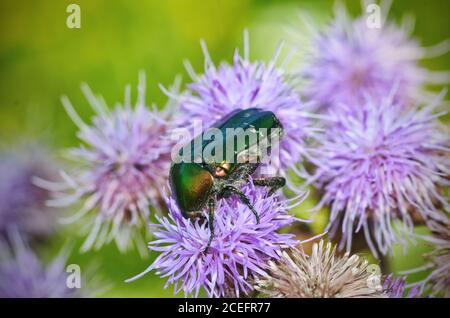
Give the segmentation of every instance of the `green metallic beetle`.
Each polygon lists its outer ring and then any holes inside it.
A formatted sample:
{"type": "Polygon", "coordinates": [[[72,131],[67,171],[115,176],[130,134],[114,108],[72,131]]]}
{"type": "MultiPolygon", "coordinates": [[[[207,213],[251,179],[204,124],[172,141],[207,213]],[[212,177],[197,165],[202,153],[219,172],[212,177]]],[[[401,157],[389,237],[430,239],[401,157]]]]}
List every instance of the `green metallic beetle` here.
{"type": "MultiPolygon", "coordinates": [[[[282,125],[273,113],[256,108],[234,111],[195,138],[179,151],[179,155],[171,166],[169,179],[174,198],[183,216],[187,218],[194,218],[199,216],[204,208],[209,207],[209,219],[210,237],[205,252],[207,252],[214,236],[214,209],[216,200],[228,197],[234,193],[252,212],[256,218],[256,222],[259,223],[259,215],[240,188],[245,184],[258,167],[265,156],[269,153],[275,137],[281,137],[283,130],[282,125]],[[216,146],[211,153],[205,153],[212,145],[216,146]],[[220,132],[221,139],[209,132],[220,132]]],[[[253,178],[254,184],[258,186],[267,186],[271,188],[270,194],[285,185],[285,179],[281,177],[253,178]]]]}

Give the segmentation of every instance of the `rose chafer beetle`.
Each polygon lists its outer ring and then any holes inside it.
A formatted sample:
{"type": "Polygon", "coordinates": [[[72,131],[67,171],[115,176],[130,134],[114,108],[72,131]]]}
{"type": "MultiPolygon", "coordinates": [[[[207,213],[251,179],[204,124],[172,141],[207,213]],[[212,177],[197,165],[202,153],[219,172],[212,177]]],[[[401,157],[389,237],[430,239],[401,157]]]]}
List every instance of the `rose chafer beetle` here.
{"type": "MultiPolygon", "coordinates": [[[[187,218],[196,218],[204,208],[209,207],[208,222],[211,234],[205,250],[207,252],[214,236],[214,209],[216,201],[234,194],[250,209],[255,216],[258,225],[260,216],[240,188],[245,184],[261,163],[262,159],[269,153],[273,144],[281,137],[283,130],[282,125],[273,113],[256,108],[248,109],[234,111],[196,137],[180,150],[176,159],[171,165],[169,178],[173,196],[183,216],[187,218]]],[[[267,177],[263,178],[252,178],[255,186],[265,186],[270,187],[269,195],[285,184],[285,179],[281,177],[267,177]]]]}

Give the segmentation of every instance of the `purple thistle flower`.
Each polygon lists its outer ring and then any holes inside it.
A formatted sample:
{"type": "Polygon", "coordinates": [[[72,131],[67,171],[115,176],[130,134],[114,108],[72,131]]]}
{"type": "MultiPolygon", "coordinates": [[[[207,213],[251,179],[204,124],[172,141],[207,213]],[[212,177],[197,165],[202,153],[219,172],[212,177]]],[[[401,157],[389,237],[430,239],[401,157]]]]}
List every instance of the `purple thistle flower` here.
{"type": "Polygon", "coordinates": [[[188,63],[187,68],[193,81],[179,98],[181,111],[184,115],[181,125],[187,127],[195,120],[201,120],[203,126],[207,128],[227,114],[237,109],[259,108],[273,112],[283,125],[284,134],[279,146],[279,158],[272,157],[272,167],[284,175],[284,169],[278,170],[279,165],[283,168],[293,168],[299,175],[303,174],[295,166],[303,157],[307,155],[305,139],[314,135],[309,113],[310,105],[302,102],[299,95],[294,89],[283,69],[276,66],[281,47],[277,51],[273,59],[268,63],[257,61],[253,62],[249,60],[249,54],[248,33],[244,32],[244,53],[242,57],[236,49],[232,64],[223,63],[216,67],[211,60],[204,43],[201,44],[206,58],[204,74],[200,76],[196,75],[188,63]]]}
{"type": "MultiPolygon", "coordinates": [[[[297,219],[287,213],[287,201],[281,201],[277,195],[269,195],[266,188],[255,187],[251,182],[242,189],[252,204],[259,213],[261,223],[257,224],[254,215],[248,208],[233,196],[219,201],[215,210],[215,236],[207,253],[204,252],[210,235],[208,223],[200,220],[193,221],[183,217],[173,199],[169,198],[169,217],[158,218],[159,224],[152,225],[156,230],[152,233],[157,239],[149,243],[150,249],[161,253],[150,267],[131,280],[137,279],[152,270],[162,277],[168,277],[166,287],[170,284],[174,284],[176,293],[184,291],[185,296],[191,295],[198,296],[200,289],[204,289],[209,297],[215,297],[248,295],[253,289],[252,281],[257,277],[265,274],[268,260],[279,257],[278,253],[282,248],[293,247],[299,243],[292,234],[283,234],[276,232],[281,228],[290,224],[297,219]]],[[[206,210],[202,216],[207,217],[206,210]]]]}
{"type": "Polygon", "coordinates": [[[49,192],[33,184],[33,177],[50,178],[54,176],[54,161],[50,158],[41,150],[28,148],[27,150],[0,152],[0,236],[7,240],[8,229],[16,228],[25,240],[41,239],[45,238],[52,233],[55,227],[55,210],[46,206],[46,201],[50,196],[49,192]]]}
{"type": "Polygon", "coordinates": [[[434,235],[425,238],[428,242],[432,243],[435,247],[433,251],[425,256],[428,260],[428,263],[423,267],[418,270],[431,270],[431,272],[425,280],[420,283],[424,286],[423,289],[429,289],[433,296],[440,295],[447,298],[450,298],[450,219],[448,217],[442,220],[430,220],[427,224],[433,234],[434,235]]]}
{"type": "MultiPolygon", "coordinates": [[[[325,30],[314,35],[310,60],[301,72],[301,76],[307,80],[303,93],[310,99],[314,100],[321,109],[326,109],[339,107],[343,104],[358,107],[367,98],[376,99],[387,95],[395,84],[399,86],[394,99],[401,105],[410,105],[411,100],[425,102],[430,99],[430,94],[425,91],[425,86],[429,84],[443,84],[448,83],[450,77],[448,72],[434,72],[427,70],[419,65],[420,60],[447,53],[449,49],[448,41],[429,48],[421,47],[417,41],[411,38],[412,24],[405,23],[401,27],[387,21],[382,21],[379,28],[370,26],[369,16],[365,15],[353,20],[342,6],[338,6],[335,19],[325,30]]],[[[388,15],[389,7],[383,6],[381,14],[381,21],[388,15]]]]}
{"type": "Polygon", "coordinates": [[[404,277],[400,277],[396,278],[391,274],[386,277],[383,286],[383,291],[387,294],[389,298],[421,298],[421,291],[420,285],[416,285],[408,289],[406,280],[404,277]]]}
{"type": "Polygon", "coordinates": [[[34,252],[24,243],[16,231],[14,235],[10,235],[11,247],[6,246],[4,242],[0,242],[0,298],[65,298],[78,297],[82,296],[81,289],[73,288],[68,288],[66,282],[68,274],[65,269],[67,256],[63,253],[52,260],[50,264],[44,265],[34,252]]]}
{"type": "Polygon", "coordinates": [[[350,251],[353,233],[363,230],[367,243],[374,254],[386,254],[392,245],[397,242],[405,244],[412,233],[415,219],[442,218],[441,209],[448,210],[448,199],[440,192],[440,188],[448,186],[446,178],[450,168],[448,135],[439,129],[439,124],[436,119],[441,114],[432,114],[435,104],[416,110],[404,110],[393,103],[393,94],[380,102],[368,101],[360,108],[349,113],[339,111],[329,112],[333,121],[316,151],[315,162],[317,169],[308,183],[314,183],[325,192],[316,208],[326,205],[330,205],[330,219],[328,227],[332,234],[342,233],[340,247],[350,251]],[[393,230],[393,220],[399,220],[398,224],[403,231],[402,236],[393,230]]]}
{"type": "Polygon", "coordinates": [[[93,219],[92,228],[81,250],[86,251],[93,247],[97,249],[107,242],[114,240],[120,251],[125,251],[135,244],[141,254],[146,254],[145,243],[142,233],[143,224],[147,222],[150,211],[148,206],[159,207],[162,200],[162,193],[166,185],[170,162],[170,154],[173,142],[165,137],[169,128],[170,113],[174,110],[166,107],[166,112],[158,112],[154,107],[151,111],[145,105],[145,76],[141,73],[136,107],[131,107],[129,86],[126,90],[124,106],[119,104],[110,111],[102,98],[94,95],[86,85],[81,87],[96,113],[91,126],[84,123],[77,115],[67,97],[63,97],[62,101],[68,113],[79,129],[78,136],[83,143],[80,147],[71,150],[68,155],[82,164],[76,171],[61,174],[65,182],[61,184],[49,183],[41,180],[40,185],[54,192],[56,198],[48,203],[54,206],[68,206],[84,200],[84,204],[76,214],[64,221],[70,223],[95,210],[96,215],[93,219]]]}

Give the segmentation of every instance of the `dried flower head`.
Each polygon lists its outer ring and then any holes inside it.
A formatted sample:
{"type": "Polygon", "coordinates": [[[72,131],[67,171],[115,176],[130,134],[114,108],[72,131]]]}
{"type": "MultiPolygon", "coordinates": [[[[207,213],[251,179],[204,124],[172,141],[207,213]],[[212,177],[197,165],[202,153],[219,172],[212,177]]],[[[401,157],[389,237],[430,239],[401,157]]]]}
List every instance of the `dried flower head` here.
{"type": "MultiPolygon", "coordinates": [[[[283,234],[276,232],[281,228],[294,222],[295,218],[287,213],[286,201],[282,201],[276,194],[268,195],[267,189],[254,186],[252,182],[242,188],[244,192],[260,216],[260,223],[257,225],[253,213],[235,197],[219,200],[215,210],[215,235],[210,248],[205,254],[205,249],[210,236],[210,232],[207,222],[203,220],[192,221],[183,217],[173,199],[169,199],[169,217],[158,218],[159,224],[152,225],[155,229],[153,234],[157,239],[149,243],[150,249],[161,253],[149,268],[133,279],[140,277],[152,270],[156,270],[156,274],[168,278],[166,286],[174,284],[176,293],[183,291],[186,296],[190,295],[198,296],[200,289],[204,289],[209,297],[215,297],[248,295],[252,290],[252,282],[256,277],[264,275],[268,260],[279,257],[277,253],[283,248],[296,246],[299,242],[294,240],[292,234],[283,234]]],[[[203,214],[206,220],[207,214],[206,210],[203,214]]]]}
{"type": "Polygon", "coordinates": [[[280,259],[269,263],[270,268],[267,276],[258,280],[256,289],[267,296],[275,298],[376,298],[385,296],[380,287],[375,284],[376,278],[368,267],[368,262],[359,256],[346,254],[342,256],[337,255],[331,243],[326,243],[322,240],[313,245],[311,256],[297,250],[283,251],[280,259]]]}
{"type": "MultiPolygon", "coordinates": [[[[185,121],[182,125],[189,126],[193,120],[200,120],[204,128],[209,127],[225,115],[237,109],[259,108],[273,112],[283,125],[284,134],[279,146],[279,158],[272,158],[272,168],[295,168],[303,156],[307,156],[306,139],[314,135],[308,112],[310,105],[303,103],[287,77],[283,69],[276,66],[280,48],[269,63],[258,61],[253,62],[249,60],[249,53],[248,34],[244,32],[244,53],[242,57],[236,49],[232,64],[223,63],[216,67],[211,60],[204,43],[202,43],[206,60],[204,73],[200,76],[196,75],[190,66],[187,67],[193,81],[179,98],[181,111],[184,115],[185,121]]],[[[284,169],[278,172],[284,174],[284,169]]]]}
{"type": "Polygon", "coordinates": [[[81,249],[85,251],[92,247],[99,248],[106,242],[113,240],[122,252],[135,244],[143,255],[146,251],[141,226],[147,222],[149,214],[149,207],[159,207],[163,190],[166,185],[170,162],[170,156],[172,141],[165,137],[169,128],[170,113],[174,110],[166,107],[166,112],[158,112],[154,107],[151,111],[145,105],[145,76],[141,73],[136,107],[131,107],[129,86],[126,90],[124,106],[119,104],[112,110],[108,109],[103,99],[94,95],[85,84],[82,88],[96,114],[90,127],[84,123],[77,115],[67,97],[63,97],[62,101],[68,113],[79,129],[78,136],[84,144],[69,152],[70,157],[82,163],[75,171],[61,174],[64,180],[63,184],[53,184],[41,180],[40,185],[55,192],[55,199],[48,203],[55,206],[67,206],[81,201],[85,203],[78,213],[66,220],[68,223],[78,219],[89,212],[95,213],[92,229],[81,249]]]}
{"type": "Polygon", "coordinates": [[[429,58],[446,53],[450,49],[448,41],[429,48],[421,47],[419,43],[411,37],[413,25],[408,19],[400,26],[388,21],[384,21],[388,15],[389,7],[389,1],[384,1],[382,5],[379,24],[374,26],[367,14],[355,19],[350,17],[343,6],[337,6],[336,16],[333,22],[325,30],[315,33],[312,48],[311,57],[301,74],[307,81],[303,92],[308,98],[313,100],[323,109],[340,107],[342,104],[357,107],[368,97],[374,99],[386,96],[395,84],[399,87],[395,95],[396,105],[410,105],[410,102],[418,100],[424,102],[429,99],[429,94],[425,90],[426,84],[443,84],[448,83],[450,77],[448,72],[433,72],[421,67],[419,62],[423,59],[429,58]]]}
{"type": "Polygon", "coordinates": [[[50,195],[48,191],[33,184],[33,177],[52,178],[54,174],[54,161],[41,150],[34,146],[29,147],[25,150],[15,151],[0,151],[0,236],[7,240],[8,229],[15,228],[20,231],[22,236],[25,240],[45,238],[52,233],[55,227],[55,210],[46,206],[45,202],[49,199],[50,195]]]}
{"type": "MultiPolygon", "coordinates": [[[[332,234],[341,233],[341,248],[345,247],[350,252],[353,234],[363,230],[367,242],[375,256],[379,253],[386,254],[395,242],[406,243],[413,231],[414,221],[422,221],[431,217],[440,218],[442,214],[441,209],[448,209],[448,200],[440,190],[449,184],[445,177],[450,170],[449,139],[445,132],[441,131],[437,120],[438,114],[433,114],[434,105],[430,105],[417,110],[404,110],[394,105],[392,95],[379,102],[369,101],[356,111],[351,113],[339,111],[329,113],[334,122],[324,136],[315,155],[317,168],[309,183],[314,183],[325,192],[316,208],[330,205],[330,219],[328,227],[332,234]],[[398,220],[403,233],[399,234],[393,229],[393,220],[398,220]]],[[[438,97],[437,104],[442,99],[438,97]]]]}

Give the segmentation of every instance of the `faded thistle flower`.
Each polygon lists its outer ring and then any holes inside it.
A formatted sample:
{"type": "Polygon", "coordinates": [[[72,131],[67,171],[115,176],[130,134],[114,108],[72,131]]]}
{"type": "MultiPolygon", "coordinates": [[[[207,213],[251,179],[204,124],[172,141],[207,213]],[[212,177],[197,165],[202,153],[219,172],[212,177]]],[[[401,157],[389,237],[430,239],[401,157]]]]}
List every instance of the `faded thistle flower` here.
{"type": "MultiPolygon", "coordinates": [[[[306,138],[311,137],[315,134],[312,127],[309,113],[310,105],[302,102],[299,96],[282,68],[276,66],[281,47],[269,63],[258,61],[250,61],[249,54],[248,34],[244,32],[244,53],[242,57],[236,49],[231,65],[224,62],[216,67],[211,60],[204,43],[202,43],[206,61],[204,74],[196,75],[189,64],[187,68],[193,81],[179,98],[181,112],[184,114],[185,121],[180,124],[188,127],[195,120],[200,120],[204,128],[209,127],[224,116],[237,109],[258,108],[274,112],[282,124],[284,133],[279,146],[279,156],[271,156],[271,167],[278,170],[280,166],[284,168],[293,168],[299,174],[304,173],[295,166],[307,154],[306,147],[306,138]]],[[[278,172],[283,174],[286,170],[282,169],[278,172]]]]}
{"type": "MultiPolygon", "coordinates": [[[[210,236],[210,231],[206,220],[192,220],[184,218],[172,198],[169,199],[169,217],[157,217],[160,224],[153,224],[154,229],[153,234],[156,239],[148,244],[150,249],[161,253],[150,267],[142,273],[131,280],[138,278],[153,270],[162,277],[167,277],[167,285],[174,284],[175,293],[183,291],[185,296],[198,296],[202,287],[209,297],[217,297],[232,296],[236,297],[248,295],[253,291],[252,281],[257,277],[265,274],[268,260],[278,257],[278,252],[283,248],[295,246],[299,243],[292,234],[283,234],[276,232],[281,228],[297,220],[287,212],[287,202],[274,194],[269,196],[266,188],[256,187],[251,182],[242,189],[260,216],[260,223],[256,224],[255,216],[242,202],[233,196],[219,201],[215,209],[215,235],[209,250],[205,254],[205,249],[210,236]]],[[[203,211],[203,216],[207,219],[207,212],[203,211]]]]}
{"type": "Polygon", "coordinates": [[[55,184],[41,180],[40,185],[54,192],[56,197],[48,203],[54,206],[68,206],[81,201],[85,203],[78,212],[66,220],[67,223],[73,222],[89,212],[93,213],[92,228],[82,248],[83,252],[93,247],[97,249],[107,242],[114,240],[120,251],[126,250],[134,244],[143,255],[146,251],[142,232],[143,224],[147,223],[151,207],[158,207],[162,201],[162,192],[166,185],[170,162],[170,156],[172,141],[166,136],[173,109],[166,108],[164,112],[158,112],[156,108],[148,109],[145,102],[145,76],[141,73],[136,107],[131,107],[129,86],[126,89],[124,105],[118,104],[113,110],[108,109],[103,98],[94,95],[86,85],[81,87],[96,114],[91,125],[85,124],[77,115],[67,97],[63,97],[62,102],[68,113],[79,129],[78,136],[83,144],[77,148],[70,150],[69,155],[72,159],[80,161],[81,165],[73,171],[62,173],[63,183],[55,184]]]}
{"type": "Polygon", "coordinates": [[[389,298],[421,298],[421,291],[420,285],[416,285],[409,288],[408,287],[405,277],[395,277],[391,274],[386,277],[383,284],[383,291],[387,294],[389,298]]]}
{"type": "MultiPolygon", "coordinates": [[[[448,200],[441,191],[448,185],[447,177],[450,166],[448,135],[439,129],[438,114],[432,113],[435,106],[431,104],[418,110],[406,110],[396,107],[391,95],[380,102],[368,101],[357,110],[353,110],[351,114],[340,111],[332,112],[333,123],[324,135],[320,146],[316,149],[314,162],[318,167],[309,181],[323,190],[323,195],[316,208],[326,205],[330,207],[330,217],[328,228],[332,234],[341,234],[341,248],[345,247],[350,252],[353,234],[362,231],[370,248],[375,255],[386,254],[395,242],[406,244],[413,231],[414,221],[420,222],[431,217],[438,219],[442,217],[442,210],[449,210],[448,200]],[[394,231],[393,220],[399,220],[398,224],[402,234],[394,231]]],[[[441,96],[435,103],[440,102],[441,96]]]]}
{"type": "Polygon", "coordinates": [[[50,178],[54,177],[54,161],[41,150],[39,150],[34,145],[26,150],[8,151],[0,151],[0,236],[6,240],[9,229],[13,228],[17,229],[25,240],[41,239],[45,238],[52,233],[55,227],[55,210],[46,206],[46,201],[51,196],[48,191],[33,184],[33,177],[50,178]]]}
{"type": "Polygon", "coordinates": [[[13,243],[8,247],[4,242],[0,242],[0,298],[68,298],[85,296],[85,286],[81,285],[80,288],[69,288],[67,282],[68,274],[66,271],[66,262],[67,256],[63,253],[52,260],[48,265],[44,265],[38,257],[22,240],[16,231],[14,235],[10,235],[9,240],[13,243]]]}
{"type": "Polygon", "coordinates": [[[410,105],[411,100],[425,102],[430,98],[425,86],[429,84],[443,84],[448,83],[450,77],[448,72],[436,72],[430,71],[419,65],[421,60],[446,53],[449,49],[450,42],[444,42],[433,47],[427,48],[420,46],[419,42],[411,37],[413,22],[405,19],[401,26],[386,20],[389,9],[389,1],[384,1],[382,5],[379,22],[368,14],[363,15],[355,19],[350,17],[343,6],[337,6],[334,21],[324,30],[320,31],[313,35],[312,46],[309,61],[300,73],[302,78],[306,80],[303,92],[305,96],[314,101],[323,110],[339,107],[343,104],[358,108],[367,98],[376,99],[387,95],[395,84],[399,86],[395,96],[396,105],[410,105]]]}
{"type": "Polygon", "coordinates": [[[322,241],[313,245],[310,257],[300,250],[291,249],[283,251],[279,260],[270,261],[267,275],[258,280],[256,289],[266,296],[273,298],[376,298],[385,296],[379,283],[379,277],[374,277],[367,261],[361,257],[347,253],[341,256],[337,254],[331,243],[322,241]],[[378,287],[376,283],[378,278],[378,287]]]}

